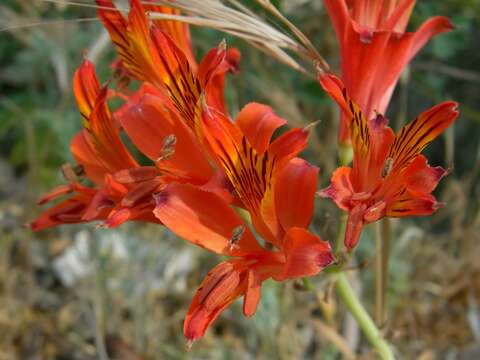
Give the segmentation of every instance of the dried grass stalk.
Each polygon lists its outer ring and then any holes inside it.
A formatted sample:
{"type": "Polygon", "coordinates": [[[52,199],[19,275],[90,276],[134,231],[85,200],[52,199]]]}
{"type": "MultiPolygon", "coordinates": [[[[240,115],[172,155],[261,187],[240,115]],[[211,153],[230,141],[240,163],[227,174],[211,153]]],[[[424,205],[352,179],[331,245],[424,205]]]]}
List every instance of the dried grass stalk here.
{"type": "Polygon", "coordinates": [[[290,35],[269,24],[258,15],[236,0],[155,0],[155,4],[173,7],[181,10],[184,15],[176,15],[153,12],[149,13],[151,19],[161,19],[179,21],[194,25],[213,28],[243,39],[259,49],[272,56],[283,63],[299,71],[306,72],[303,66],[298,63],[287,51],[291,52],[315,65],[316,70],[329,71],[329,66],[304,34],[284,17],[268,0],[256,0],[289,30],[290,35]]]}

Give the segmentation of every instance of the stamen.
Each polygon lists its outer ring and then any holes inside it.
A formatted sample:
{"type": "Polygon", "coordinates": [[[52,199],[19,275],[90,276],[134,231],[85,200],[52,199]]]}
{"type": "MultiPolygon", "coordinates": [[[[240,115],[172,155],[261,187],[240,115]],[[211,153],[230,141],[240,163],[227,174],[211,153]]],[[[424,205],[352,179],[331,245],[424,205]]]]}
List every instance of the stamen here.
{"type": "Polygon", "coordinates": [[[207,101],[206,102],[206,97],[204,92],[203,91],[200,95],[199,100],[203,111],[210,117],[212,116],[212,115],[209,108],[207,101]]]}
{"type": "Polygon", "coordinates": [[[174,155],[175,151],[175,147],[177,140],[175,135],[174,134],[170,134],[164,138],[162,147],[160,155],[156,160],[157,161],[167,160],[168,159],[174,155]]]}
{"type": "Polygon", "coordinates": [[[318,121],[315,121],[305,126],[303,129],[305,132],[309,132],[315,128],[320,122],[320,120],[316,120],[318,121]]]}
{"type": "Polygon", "coordinates": [[[239,225],[232,230],[232,235],[229,244],[229,250],[231,251],[238,248],[239,247],[238,244],[242,237],[245,232],[246,228],[244,225],[239,225]]]}
{"type": "Polygon", "coordinates": [[[61,168],[62,174],[67,181],[72,182],[76,182],[79,180],[78,177],[85,175],[85,171],[82,165],[78,165],[74,166],[68,163],[64,163],[61,168]]]}
{"type": "Polygon", "coordinates": [[[385,161],[381,176],[384,178],[388,176],[390,173],[393,167],[393,158],[389,157],[385,160],[385,161]]]}
{"type": "Polygon", "coordinates": [[[224,37],[217,47],[217,51],[219,52],[226,51],[227,46],[226,41],[226,40],[224,37]]]}
{"type": "Polygon", "coordinates": [[[351,200],[354,201],[364,201],[369,199],[372,195],[373,194],[365,192],[361,192],[359,193],[355,193],[351,196],[351,200]]]}

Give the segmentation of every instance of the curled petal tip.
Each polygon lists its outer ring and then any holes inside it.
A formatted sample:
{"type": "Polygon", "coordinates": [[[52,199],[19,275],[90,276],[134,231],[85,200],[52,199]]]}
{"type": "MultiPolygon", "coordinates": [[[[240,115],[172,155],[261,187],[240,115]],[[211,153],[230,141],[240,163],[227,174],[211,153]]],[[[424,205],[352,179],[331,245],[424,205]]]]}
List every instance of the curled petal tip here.
{"type": "Polygon", "coordinates": [[[336,259],[333,254],[329,249],[329,251],[324,253],[318,258],[319,264],[321,268],[324,268],[330,265],[333,265],[338,263],[337,259],[336,259]]]}
{"type": "Polygon", "coordinates": [[[445,17],[444,20],[445,18],[445,25],[446,23],[445,27],[450,30],[454,30],[456,29],[456,25],[448,18],[445,17]]]}

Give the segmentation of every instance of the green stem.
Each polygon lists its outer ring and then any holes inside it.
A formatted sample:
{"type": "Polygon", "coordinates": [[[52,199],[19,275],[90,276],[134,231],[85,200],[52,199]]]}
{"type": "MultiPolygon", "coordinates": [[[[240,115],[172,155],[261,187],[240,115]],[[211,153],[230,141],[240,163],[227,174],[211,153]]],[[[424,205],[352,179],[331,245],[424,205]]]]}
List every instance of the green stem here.
{"type": "Polygon", "coordinates": [[[336,289],[339,296],[342,300],[357,322],[370,344],[377,352],[381,359],[386,360],[394,359],[394,356],[388,344],[383,337],[373,321],[359,300],[356,294],[349,283],[344,272],[338,274],[336,281],[336,289]]]}
{"type": "Polygon", "coordinates": [[[383,238],[381,232],[381,227],[382,225],[380,221],[373,224],[374,228],[375,248],[376,246],[375,257],[375,317],[377,326],[382,326],[383,322],[384,308],[384,286],[383,263],[384,263],[383,256],[383,238]]]}
{"type": "MultiPolygon", "coordinates": [[[[337,274],[336,281],[336,288],[338,295],[350,312],[354,318],[372,347],[378,354],[382,360],[393,360],[394,356],[387,341],[383,337],[379,330],[361,302],[357,295],[350,284],[345,273],[341,271],[337,274]]],[[[339,221],[339,226],[335,248],[337,253],[341,251],[345,234],[346,223],[348,219],[346,213],[341,213],[339,221]]],[[[352,150],[350,145],[339,145],[339,159],[340,165],[346,166],[352,160],[352,150]]]]}

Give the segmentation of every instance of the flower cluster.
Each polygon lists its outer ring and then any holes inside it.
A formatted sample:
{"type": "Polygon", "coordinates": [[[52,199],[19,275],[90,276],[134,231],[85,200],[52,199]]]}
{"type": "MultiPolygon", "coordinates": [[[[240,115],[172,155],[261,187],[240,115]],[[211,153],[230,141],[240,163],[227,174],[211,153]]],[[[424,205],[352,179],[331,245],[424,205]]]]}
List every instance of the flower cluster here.
{"type": "MultiPolygon", "coordinates": [[[[147,12],[177,14],[177,10],[138,0],[131,0],[129,14],[125,18],[110,0],[98,0],[98,16],[109,33],[118,55],[114,65],[118,86],[101,85],[92,63],[85,59],[74,75],[74,93],[84,127],[71,141],[71,151],[78,165],[63,168],[67,182],[41,198],[40,205],[62,198],[30,224],[33,231],[64,224],[96,221],[109,228],[131,221],[153,222],[166,227],[183,239],[228,258],[210,271],[196,292],[185,319],[184,333],[189,342],[199,339],[221,312],[239,297],[243,297],[243,311],[246,316],[254,315],[260,296],[262,283],[269,278],[279,281],[315,275],[335,261],[330,246],[307,228],[312,220],[319,169],[298,156],[307,145],[310,128],[292,128],[271,140],[276,130],[288,123],[268,106],[257,103],[246,104],[233,121],[230,117],[223,100],[225,74],[238,72],[240,54],[237,49],[227,49],[224,41],[211,50],[197,63],[193,54],[188,26],[179,22],[147,19],[147,12]],[[124,143],[125,136],[151,162],[142,166],[124,143]],[[125,84],[133,78],[141,85],[133,93],[125,84]],[[123,103],[113,110],[109,103],[113,97],[123,103]]],[[[438,167],[430,167],[421,151],[457,118],[456,103],[446,102],[427,110],[396,134],[388,127],[384,112],[401,70],[431,36],[451,27],[443,17],[430,20],[415,34],[403,33],[414,1],[324,1],[340,40],[343,82],[332,74],[319,74],[319,83],[342,109],[342,137],[351,139],[354,155],[352,167],[340,167],[333,174],[330,186],[317,194],[332,199],[339,208],[349,212],[345,244],[351,250],[358,242],[363,225],[387,216],[429,215],[440,206],[431,193],[446,171],[438,167]]]]}

